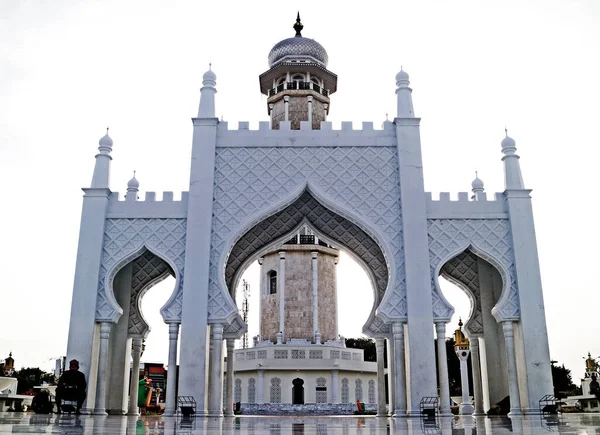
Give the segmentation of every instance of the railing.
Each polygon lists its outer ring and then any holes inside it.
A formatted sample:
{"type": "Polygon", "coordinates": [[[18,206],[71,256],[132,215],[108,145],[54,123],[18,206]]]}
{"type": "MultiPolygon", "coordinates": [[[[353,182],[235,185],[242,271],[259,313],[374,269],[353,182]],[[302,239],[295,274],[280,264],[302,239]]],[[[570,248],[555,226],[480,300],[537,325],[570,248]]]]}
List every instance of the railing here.
{"type": "Polygon", "coordinates": [[[317,244],[321,246],[328,247],[330,246],[325,242],[321,240],[316,241],[315,238],[316,239],[314,235],[300,235],[300,242],[298,243],[298,236],[295,236],[285,243],[287,244],[306,244],[308,245],[317,244]]]}
{"type": "Polygon", "coordinates": [[[327,97],[329,96],[329,91],[312,82],[293,81],[289,82],[283,83],[274,88],[268,91],[269,97],[273,96],[285,90],[312,90],[315,92],[327,97]]]}

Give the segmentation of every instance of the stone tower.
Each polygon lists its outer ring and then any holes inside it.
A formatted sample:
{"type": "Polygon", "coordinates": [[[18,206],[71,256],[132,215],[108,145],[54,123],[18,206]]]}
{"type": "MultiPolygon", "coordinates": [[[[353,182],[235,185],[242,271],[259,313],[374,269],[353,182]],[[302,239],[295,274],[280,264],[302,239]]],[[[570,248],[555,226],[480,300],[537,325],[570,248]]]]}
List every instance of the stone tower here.
{"type": "Polygon", "coordinates": [[[303,339],[316,343],[337,339],[338,333],[337,327],[336,268],[340,251],[319,240],[309,228],[305,228],[278,249],[270,251],[258,260],[261,265],[260,292],[260,333],[263,340],[289,341],[291,339],[303,339]]]}
{"type": "Polygon", "coordinates": [[[302,121],[308,121],[312,129],[320,129],[321,122],[326,120],[330,104],[329,96],[337,90],[337,76],[327,69],[328,56],[326,51],[321,44],[312,39],[306,38],[301,35],[302,28],[299,13],[294,28],[296,32],[295,36],[281,41],[272,48],[268,57],[269,69],[259,76],[261,92],[267,96],[268,113],[271,119],[272,129],[279,130],[281,121],[290,121],[292,130],[300,130],[302,121]]]}

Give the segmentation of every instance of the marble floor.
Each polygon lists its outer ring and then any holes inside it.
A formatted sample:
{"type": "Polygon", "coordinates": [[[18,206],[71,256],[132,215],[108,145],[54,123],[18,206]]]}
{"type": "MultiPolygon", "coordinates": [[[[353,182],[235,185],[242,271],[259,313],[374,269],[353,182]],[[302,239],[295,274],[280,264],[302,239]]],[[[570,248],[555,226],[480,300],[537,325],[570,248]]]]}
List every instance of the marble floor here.
{"type": "Polygon", "coordinates": [[[522,434],[533,435],[554,432],[565,434],[600,434],[600,414],[567,414],[560,416],[548,417],[532,416],[516,418],[496,417],[492,418],[476,417],[439,418],[431,421],[415,418],[403,419],[381,418],[371,416],[361,417],[350,416],[312,417],[274,417],[241,416],[233,418],[183,418],[151,416],[136,417],[126,416],[99,416],[39,415],[28,413],[0,413],[0,434],[14,433],[63,434],[133,434],[137,435],[180,434],[229,434],[280,435],[345,435],[366,434],[370,435],[405,434],[440,434],[457,435],[522,434]]]}

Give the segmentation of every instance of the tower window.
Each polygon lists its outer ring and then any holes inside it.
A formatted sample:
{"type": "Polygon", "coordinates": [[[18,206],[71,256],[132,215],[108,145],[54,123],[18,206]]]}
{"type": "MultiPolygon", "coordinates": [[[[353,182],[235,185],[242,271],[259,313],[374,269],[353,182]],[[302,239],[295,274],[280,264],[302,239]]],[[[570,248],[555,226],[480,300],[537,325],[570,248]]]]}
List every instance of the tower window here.
{"type": "Polygon", "coordinates": [[[270,271],[268,274],[268,286],[269,284],[268,290],[268,294],[276,294],[277,292],[277,272],[275,271],[270,271]]]}

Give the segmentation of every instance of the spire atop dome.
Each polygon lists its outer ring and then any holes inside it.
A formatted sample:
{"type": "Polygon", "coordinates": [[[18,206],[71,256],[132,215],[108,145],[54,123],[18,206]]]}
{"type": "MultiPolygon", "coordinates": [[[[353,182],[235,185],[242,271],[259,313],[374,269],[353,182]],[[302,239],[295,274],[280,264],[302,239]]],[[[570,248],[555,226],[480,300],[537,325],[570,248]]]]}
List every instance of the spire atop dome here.
{"type": "Polygon", "coordinates": [[[134,169],[133,174],[133,178],[128,181],[127,186],[127,193],[125,196],[127,200],[132,201],[136,201],[138,196],[137,194],[139,190],[139,182],[136,177],[136,172],[134,169]]]}
{"type": "Polygon", "coordinates": [[[197,119],[198,118],[215,118],[215,93],[217,92],[216,87],[216,74],[212,70],[212,63],[209,63],[209,70],[204,73],[203,78],[203,86],[200,90],[201,95],[197,119]]]}
{"type": "Polygon", "coordinates": [[[401,66],[401,71],[396,76],[396,83],[397,87],[396,91],[397,97],[397,118],[414,118],[414,111],[412,99],[412,90],[409,86],[410,82],[408,73],[405,72],[401,66]]]}
{"type": "Polygon", "coordinates": [[[298,10],[296,22],[293,27],[296,32],[295,37],[302,37],[301,32],[304,26],[302,25],[299,13],[299,11],[298,10]]]}
{"type": "Polygon", "coordinates": [[[96,161],[91,184],[91,188],[100,188],[105,189],[109,188],[110,162],[112,158],[110,154],[113,146],[113,139],[108,135],[109,127],[106,128],[107,133],[100,139],[98,148],[99,152],[96,156],[96,161]]]}
{"type": "Polygon", "coordinates": [[[502,152],[504,155],[502,159],[504,163],[505,183],[505,189],[510,190],[517,190],[524,189],[524,184],[522,178],[519,162],[519,157],[516,153],[516,144],[515,140],[508,136],[506,126],[505,129],[505,137],[501,143],[502,152]]]}
{"type": "Polygon", "coordinates": [[[476,175],[475,179],[471,183],[473,195],[472,198],[473,200],[477,200],[479,199],[479,195],[484,192],[484,184],[482,180],[478,177],[478,173],[479,172],[475,171],[475,175],[476,175]]]}

